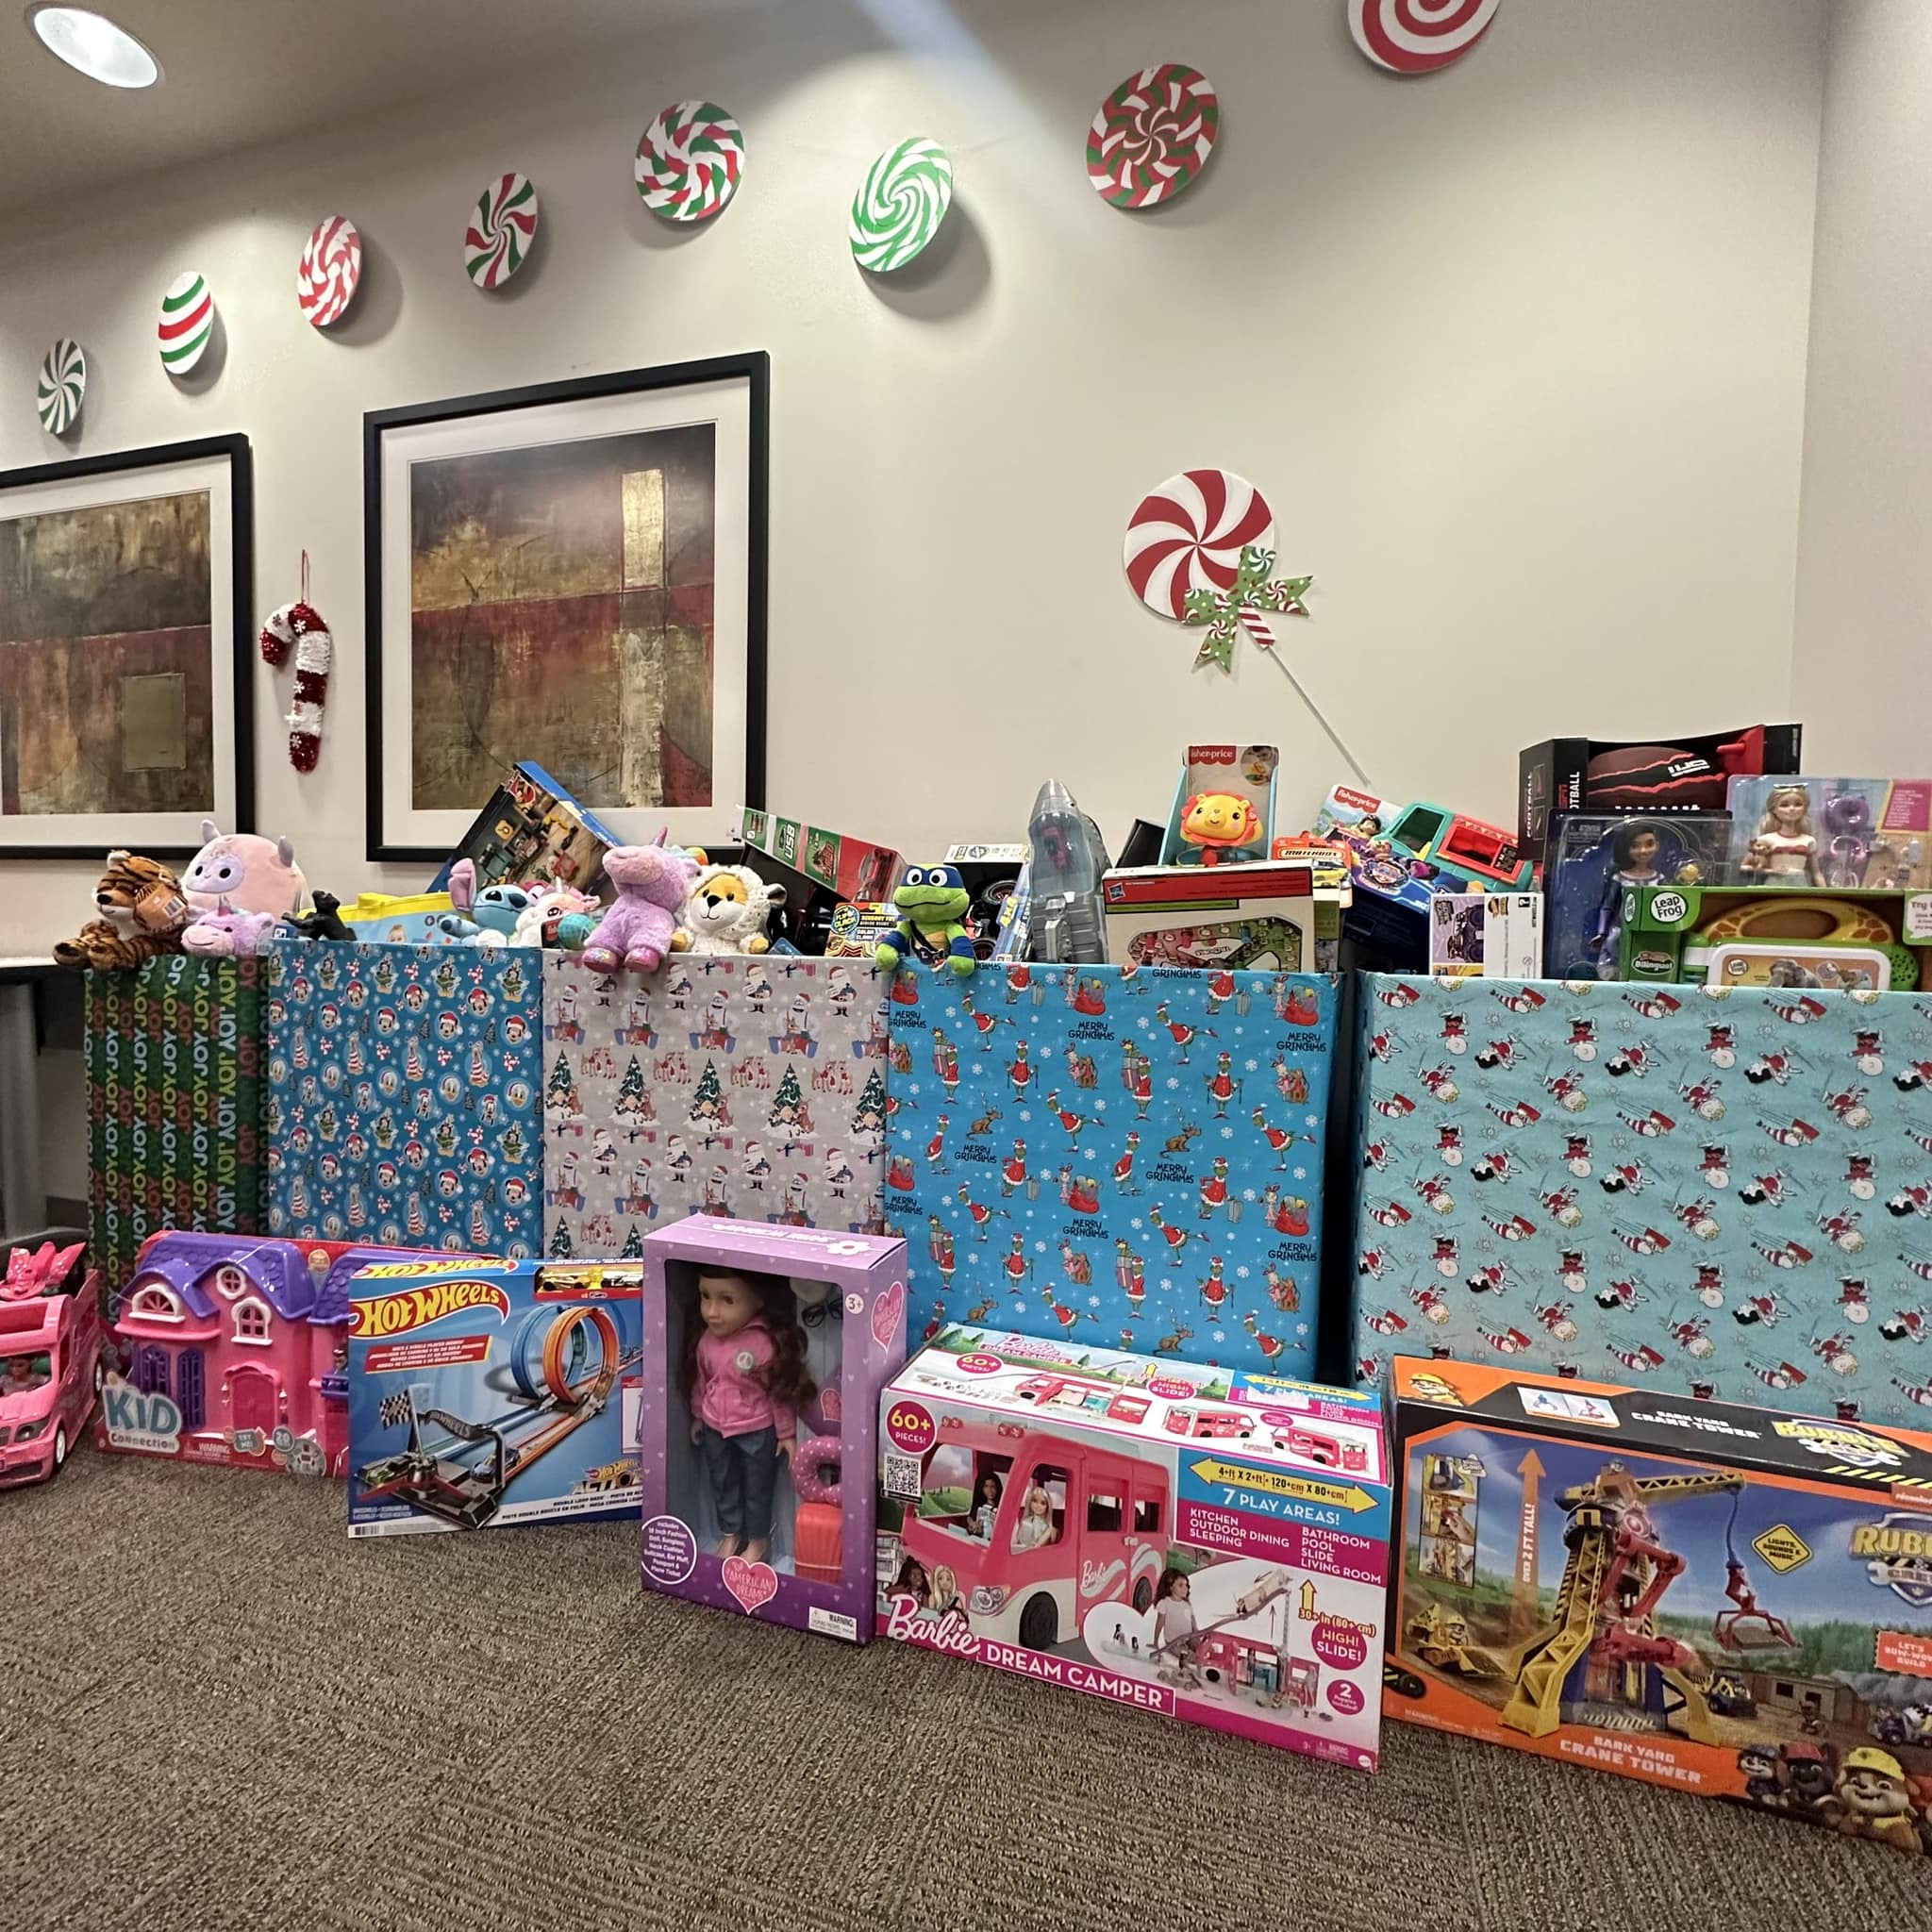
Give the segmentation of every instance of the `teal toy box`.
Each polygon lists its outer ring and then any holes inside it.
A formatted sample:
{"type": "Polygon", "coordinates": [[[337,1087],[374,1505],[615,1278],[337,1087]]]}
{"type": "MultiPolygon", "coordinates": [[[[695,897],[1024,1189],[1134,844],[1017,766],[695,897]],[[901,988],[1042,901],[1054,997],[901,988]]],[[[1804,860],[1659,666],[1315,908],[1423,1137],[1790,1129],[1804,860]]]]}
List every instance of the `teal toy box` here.
{"type": "Polygon", "coordinates": [[[349,1376],[350,1535],[361,1537],[639,1514],[641,1263],[429,1260],[373,1264],[350,1283],[349,1376]]]}
{"type": "Polygon", "coordinates": [[[1362,980],[1354,1345],[1357,1380],[1377,1381],[1393,1354],[1430,1356],[1888,1424],[1921,1425],[1932,1406],[1932,999],[1910,994],[1564,981],[1435,980],[1386,975],[1362,980]]]}
{"type": "Polygon", "coordinates": [[[1332,977],[1242,971],[991,963],[965,979],[904,968],[891,980],[885,1199],[889,1226],[908,1240],[911,1333],[995,1322],[1084,1345],[1305,1377],[1312,1372],[1317,1316],[1325,1129],[1339,988],[1332,977]]]}

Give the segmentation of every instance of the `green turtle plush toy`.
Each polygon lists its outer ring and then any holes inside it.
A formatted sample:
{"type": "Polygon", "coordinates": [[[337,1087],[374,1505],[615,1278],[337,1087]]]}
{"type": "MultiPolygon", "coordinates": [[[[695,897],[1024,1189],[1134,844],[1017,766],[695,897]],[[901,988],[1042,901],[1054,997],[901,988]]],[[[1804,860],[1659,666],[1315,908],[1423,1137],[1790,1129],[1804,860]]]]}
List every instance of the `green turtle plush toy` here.
{"type": "Polygon", "coordinates": [[[972,900],[958,870],[951,865],[908,868],[893,894],[893,906],[900,916],[896,930],[885,936],[875,949],[875,961],[881,968],[894,969],[908,953],[934,969],[946,962],[958,976],[971,975],[976,963],[973,943],[960,922],[972,900]]]}

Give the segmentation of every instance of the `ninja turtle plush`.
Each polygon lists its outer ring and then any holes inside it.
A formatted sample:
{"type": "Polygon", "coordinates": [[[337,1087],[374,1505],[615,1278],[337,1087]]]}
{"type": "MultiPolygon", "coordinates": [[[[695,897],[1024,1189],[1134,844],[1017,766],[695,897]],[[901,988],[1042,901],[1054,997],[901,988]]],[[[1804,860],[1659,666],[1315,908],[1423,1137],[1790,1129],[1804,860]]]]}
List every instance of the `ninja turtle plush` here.
{"type": "Polygon", "coordinates": [[[944,961],[958,976],[972,974],[976,961],[973,944],[960,922],[971,901],[958,870],[947,864],[908,868],[893,894],[893,906],[900,916],[896,930],[886,935],[874,950],[878,966],[893,970],[907,953],[936,969],[944,961]]]}

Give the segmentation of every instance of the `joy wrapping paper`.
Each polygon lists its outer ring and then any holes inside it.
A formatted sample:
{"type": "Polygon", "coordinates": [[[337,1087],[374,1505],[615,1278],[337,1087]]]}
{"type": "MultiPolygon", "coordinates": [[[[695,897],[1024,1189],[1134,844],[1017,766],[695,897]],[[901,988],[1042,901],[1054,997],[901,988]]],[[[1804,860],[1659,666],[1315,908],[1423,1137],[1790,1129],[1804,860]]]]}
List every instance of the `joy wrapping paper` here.
{"type": "Polygon", "coordinates": [[[1371,976],[1363,981],[1355,1348],[1357,1379],[1376,1380],[1392,1353],[1435,1354],[1821,1414],[1924,1426],[1932,1380],[1932,998],[1773,989],[1371,976]]]}
{"type": "Polygon", "coordinates": [[[275,945],[266,955],[269,1095],[266,1120],[272,1233],[304,1239],[363,1240],[522,1258],[538,1253],[541,1208],[542,1144],[539,1080],[541,978],[538,954],[521,949],[291,942],[275,945]]]}
{"type": "Polygon", "coordinates": [[[1324,1134],[1336,1021],[1336,982],[1322,976],[1141,968],[1047,967],[991,963],[963,980],[906,967],[891,982],[888,1226],[907,1239],[915,1322],[928,1339],[948,1324],[1008,1323],[1015,1328],[1218,1366],[1304,1374],[1312,1370],[1318,1295],[1324,1134]]]}
{"type": "Polygon", "coordinates": [[[886,1109],[884,980],[870,962],[780,956],[672,958],[659,974],[597,976],[571,954],[544,955],[541,1104],[545,1129],[543,1252],[550,1257],[639,1255],[650,1228],[697,1211],[748,1222],[877,1233],[886,1109]]]}

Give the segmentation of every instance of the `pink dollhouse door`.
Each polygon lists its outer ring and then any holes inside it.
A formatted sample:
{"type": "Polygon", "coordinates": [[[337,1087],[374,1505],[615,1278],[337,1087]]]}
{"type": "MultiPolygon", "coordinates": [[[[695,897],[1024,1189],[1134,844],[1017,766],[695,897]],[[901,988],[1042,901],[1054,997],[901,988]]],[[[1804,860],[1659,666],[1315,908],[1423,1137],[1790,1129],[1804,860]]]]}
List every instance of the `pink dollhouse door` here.
{"type": "Polygon", "coordinates": [[[268,1433],[273,1431],[276,1422],[276,1397],[274,1378],[264,1371],[251,1366],[233,1370],[231,1381],[231,1424],[235,1430],[254,1429],[268,1433]]]}

